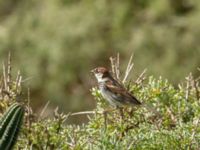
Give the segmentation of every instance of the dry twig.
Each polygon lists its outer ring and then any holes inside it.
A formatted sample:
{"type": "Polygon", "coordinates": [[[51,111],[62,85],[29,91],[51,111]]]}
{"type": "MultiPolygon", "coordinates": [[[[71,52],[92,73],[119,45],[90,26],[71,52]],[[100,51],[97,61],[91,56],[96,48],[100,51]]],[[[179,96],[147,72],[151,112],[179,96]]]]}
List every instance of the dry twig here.
{"type": "Polygon", "coordinates": [[[186,76],[186,82],[187,80],[186,85],[186,93],[185,98],[187,101],[190,93],[191,82],[193,79],[192,73],[191,72],[187,78],[186,76]]]}
{"type": "Polygon", "coordinates": [[[131,56],[128,63],[125,73],[125,75],[122,81],[122,83],[125,83],[134,65],[133,61],[132,63],[133,55],[131,55],[131,56]]]}
{"type": "Polygon", "coordinates": [[[140,84],[146,79],[146,76],[145,76],[147,69],[144,69],[143,71],[136,80],[135,83],[139,85],[140,84]]]}

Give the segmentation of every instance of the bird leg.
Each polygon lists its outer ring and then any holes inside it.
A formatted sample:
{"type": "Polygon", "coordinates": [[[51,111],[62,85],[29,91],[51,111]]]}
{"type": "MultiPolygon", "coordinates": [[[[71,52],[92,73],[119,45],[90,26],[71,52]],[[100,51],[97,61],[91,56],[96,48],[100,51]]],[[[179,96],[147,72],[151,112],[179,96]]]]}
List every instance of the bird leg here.
{"type": "Polygon", "coordinates": [[[104,118],[104,125],[106,131],[107,125],[107,117],[108,119],[107,114],[109,112],[114,110],[116,109],[111,108],[113,109],[108,109],[103,111],[102,113],[104,118]]]}
{"type": "Polygon", "coordinates": [[[124,119],[124,115],[123,108],[122,107],[118,107],[120,116],[120,121],[122,125],[124,119]]]}
{"type": "Polygon", "coordinates": [[[104,123],[104,127],[106,132],[107,126],[107,111],[103,111],[104,123]]]}

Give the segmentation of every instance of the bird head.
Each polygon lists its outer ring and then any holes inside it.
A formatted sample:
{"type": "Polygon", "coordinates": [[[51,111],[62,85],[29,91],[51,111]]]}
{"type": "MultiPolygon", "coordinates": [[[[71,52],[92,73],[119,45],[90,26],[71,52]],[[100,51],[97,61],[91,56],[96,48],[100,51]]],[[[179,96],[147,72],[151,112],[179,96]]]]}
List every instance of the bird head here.
{"type": "Polygon", "coordinates": [[[90,71],[93,73],[94,73],[95,76],[98,82],[102,82],[107,80],[110,76],[110,74],[108,69],[104,67],[98,67],[90,71]]]}

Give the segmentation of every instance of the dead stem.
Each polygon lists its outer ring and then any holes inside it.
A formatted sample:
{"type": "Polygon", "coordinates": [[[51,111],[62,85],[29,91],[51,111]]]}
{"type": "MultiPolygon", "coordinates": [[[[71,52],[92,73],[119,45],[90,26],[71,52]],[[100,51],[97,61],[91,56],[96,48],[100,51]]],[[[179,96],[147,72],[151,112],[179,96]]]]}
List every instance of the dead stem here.
{"type": "MultiPolygon", "coordinates": [[[[11,79],[11,54],[9,51],[8,58],[7,71],[7,79],[8,85],[10,85],[11,79]]],[[[9,86],[7,87],[9,88],[9,86]]],[[[8,89],[8,90],[9,90],[10,89],[8,89]]]]}
{"type": "Polygon", "coordinates": [[[3,63],[3,77],[4,85],[4,89],[7,90],[8,89],[7,86],[7,79],[6,70],[5,63],[3,63]]]}
{"type": "Polygon", "coordinates": [[[199,126],[200,120],[200,116],[196,121],[195,119],[193,131],[191,137],[191,142],[190,146],[192,146],[193,142],[194,139],[196,134],[197,134],[197,127],[199,126]]]}
{"type": "Polygon", "coordinates": [[[139,85],[140,84],[146,79],[146,76],[145,76],[147,69],[144,69],[143,71],[136,80],[135,83],[139,85]]]}
{"type": "MultiPolygon", "coordinates": [[[[26,106],[27,110],[27,118],[26,116],[27,121],[27,125],[28,133],[30,134],[31,133],[32,119],[32,117],[31,119],[33,112],[32,114],[32,110],[30,106],[30,88],[28,88],[27,97],[27,108],[26,106]]],[[[31,145],[31,141],[29,137],[28,138],[28,145],[31,145]]]]}
{"type": "Polygon", "coordinates": [[[113,76],[115,76],[116,79],[116,77],[115,74],[116,76],[115,67],[115,58],[111,57],[110,56],[111,67],[113,76]]]}
{"type": "Polygon", "coordinates": [[[120,61],[120,57],[118,52],[117,57],[116,63],[115,67],[116,77],[119,81],[120,77],[120,67],[119,69],[120,61]]]}
{"type": "Polygon", "coordinates": [[[0,89],[1,99],[3,97],[2,93],[3,89],[3,77],[1,77],[0,84],[0,89]]]}
{"type": "Polygon", "coordinates": [[[126,69],[124,79],[123,77],[122,83],[125,83],[126,82],[128,77],[130,73],[133,68],[134,64],[132,61],[133,57],[133,56],[132,54],[130,58],[126,69]]]}
{"type": "Polygon", "coordinates": [[[190,93],[190,89],[192,78],[193,80],[192,73],[190,73],[189,76],[186,77],[186,91],[185,98],[187,101],[190,93]]]}
{"type": "Polygon", "coordinates": [[[110,57],[111,66],[112,70],[112,73],[115,79],[119,81],[120,81],[120,65],[119,67],[120,63],[120,57],[118,52],[117,57],[110,57]]]}
{"type": "Polygon", "coordinates": [[[104,114],[105,112],[109,112],[117,109],[111,108],[113,109],[109,109],[101,111],[86,111],[71,113],[70,116],[83,115],[97,114],[104,114]]]}
{"type": "Polygon", "coordinates": [[[47,110],[47,106],[48,107],[50,102],[48,101],[45,105],[40,113],[39,118],[41,118],[46,110],[47,110]]]}
{"type": "Polygon", "coordinates": [[[82,111],[84,112],[79,112],[71,113],[70,116],[83,115],[95,114],[96,113],[103,114],[103,112],[99,113],[101,112],[91,111],[82,111]]]}
{"type": "Polygon", "coordinates": [[[18,71],[16,79],[16,91],[19,92],[20,92],[20,88],[19,90],[20,86],[21,88],[21,84],[22,76],[20,75],[20,71],[18,71]]]}
{"type": "MultiPolygon", "coordinates": [[[[198,77],[194,80],[194,87],[196,92],[196,96],[197,100],[200,100],[200,92],[198,86],[199,88],[199,84],[200,76],[198,77]]],[[[199,71],[200,71],[200,70],[199,69],[199,71]]]]}
{"type": "Polygon", "coordinates": [[[197,100],[200,100],[200,92],[198,88],[199,86],[199,82],[195,82],[194,85],[195,90],[196,92],[196,96],[197,100]]]}

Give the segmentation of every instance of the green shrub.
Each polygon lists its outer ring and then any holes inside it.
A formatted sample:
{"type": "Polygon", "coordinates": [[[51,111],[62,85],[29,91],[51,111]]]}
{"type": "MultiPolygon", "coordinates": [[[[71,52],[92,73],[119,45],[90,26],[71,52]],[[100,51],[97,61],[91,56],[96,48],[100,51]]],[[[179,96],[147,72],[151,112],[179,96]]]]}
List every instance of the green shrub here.
{"type": "Polygon", "coordinates": [[[200,130],[199,121],[200,115],[199,102],[199,93],[200,87],[192,86],[191,83],[195,80],[188,81],[189,86],[188,88],[184,85],[180,86],[176,88],[166,80],[161,78],[157,80],[153,77],[149,77],[146,83],[140,84],[131,84],[130,91],[136,95],[139,99],[148,104],[151,104],[162,116],[157,116],[143,107],[132,110],[129,108],[125,108],[124,113],[125,117],[122,121],[118,111],[111,111],[107,113],[107,125],[105,125],[105,118],[102,111],[108,108],[107,104],[103,100],[99,92],[96,88],[92,88],[92,94],[97,101],[97,108],[93,111],[94,115],[89,115],[89,120],[88,124],[78,125],[70,125],[63,123],[67,118],[72,116],[55,113],[54,119],[46,119],[35,122],[32,123],[30,129],[24,128],[20,138],[21,138],[16,147],[25,149],[27,148],[46,149],[124,149],[170,149],[198,149],[200,145],[200,130]]]}
{"type": "Polygon", "coordinates": [[[132,108],[124,108],[124,119],[121,119],[119,112],[116,110],[109,110],[109,106],[103,99],[100,93],[96,87],[92,88],[91,92],[97,102],[96,108],[92,111],[64,114],[58,113],[58,109],[54,110],[54,118],[44,118],[36,117],[29,106],[30,98],[23,98],[23,95],[21,91],[21,78],[19,74],[15,82],[11,77],[11,67],[5,68],[4,66],[3,82],[0,82],[0,106],[1,110],[4,110],[13,102],[21,100],[27,107],[27,112],[25,115],[25,122],[14,149],[36,149],[40,150],[47,149],[57,149],[61,150],[72,149],[107,149],[105,150],[114,149],[132,149],[136,150],[163,149],[167,150],[176,149],[198,149],[200,146],[200,95],[199,78],[195,79],[191,74],[185,79],[187,80],[176,87],[168,81],[161,78],[157,79],[151,76],[147,78],[141,74],[141,75],[135,82],[125,82],[124,84],[128,90],[144,103],[154,108],[160,115],[155,114],[144,107],[132,108]],[[81,125],[67,124],[66,121],[69,117],[75,117],[75,115],[85,115],[88,114],[89,122],[81,125]]]}

